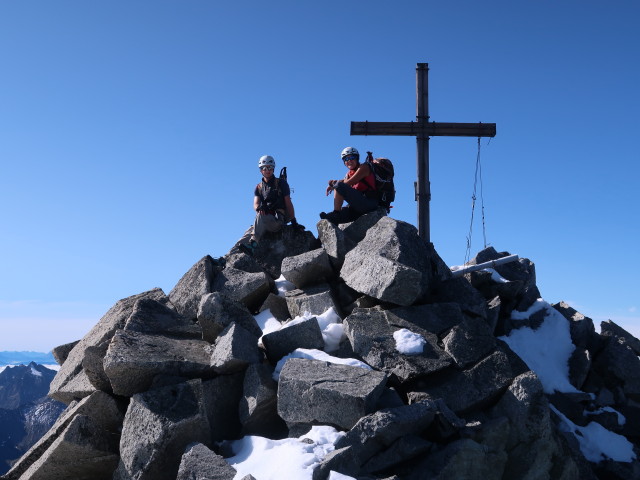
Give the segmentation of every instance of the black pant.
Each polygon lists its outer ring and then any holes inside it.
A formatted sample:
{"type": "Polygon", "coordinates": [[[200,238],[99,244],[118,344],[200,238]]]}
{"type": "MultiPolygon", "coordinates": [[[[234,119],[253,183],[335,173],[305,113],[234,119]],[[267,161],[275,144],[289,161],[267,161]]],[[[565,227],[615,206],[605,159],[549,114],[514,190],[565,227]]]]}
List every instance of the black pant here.
{"type": "Polygon", "coordinates": [[[353,221],[362,215],[368,213],[377,209],[379,205],[377,198],[368,197],[362,192],[357,190],[343,182],[339,182],[336,186],[336,191],[344,198],[348,205],[341,210],[337,223],[345,223],[353,221]]]}

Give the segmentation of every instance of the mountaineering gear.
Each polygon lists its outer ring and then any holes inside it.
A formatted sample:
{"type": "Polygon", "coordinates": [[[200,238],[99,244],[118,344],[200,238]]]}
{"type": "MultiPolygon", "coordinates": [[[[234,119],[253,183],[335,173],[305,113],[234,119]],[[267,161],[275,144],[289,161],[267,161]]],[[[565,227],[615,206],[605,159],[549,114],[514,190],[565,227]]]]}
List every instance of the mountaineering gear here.
{"type": "Polygon", "coordinates": [[[290,189],[286,180],[279,178],[273,177],[267,181],[263,180],[255,187],[254,195],[260,198],[260,204],[257,211],[263,214],[268,214],[275,215],[278,211],[282,211],[284,213],[285,208],[284,197],[290,196],[290,189]]]}
{"type": "Polygon", "coordinates": [[[395,200],[394,169],[392,162],[386,158],[373,158],[372,152],[367,152],[367,157],[366,162],[369,166],[373,174],[375,181],[375,188],[380,205],[385,207],[389,211],[391,203],[395,200]]]}
{"type": "Polygon", "coordinates": [[[275,161],[273,157],[269,155],[265,155],[261,157],[260,158],[258,164],[259,169],[261,169],[266,166],[269,166],[275,169],[276,163],[275,165],[275,161]]]}
{"type": "Polygon", "coordinates": [[[353,147],[346,147],[342,150],[341,154],[341,158],[344,162],[345,158],[346,157],[352,155],[356,155],[359,160],[359,153],[357,149],[353,147]]]}

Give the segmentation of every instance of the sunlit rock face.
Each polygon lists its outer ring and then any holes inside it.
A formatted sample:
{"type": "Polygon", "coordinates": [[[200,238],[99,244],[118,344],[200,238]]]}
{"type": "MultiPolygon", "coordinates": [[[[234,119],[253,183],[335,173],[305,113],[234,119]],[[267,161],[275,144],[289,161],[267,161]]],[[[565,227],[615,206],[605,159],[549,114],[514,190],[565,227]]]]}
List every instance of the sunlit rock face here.
{"type": "MultiPolygon", "coordinates": [[[[306,478],[327,479],[333,471],[353,478],[496,478],[584,478],[640,478],[640,468],[636,455],[640,429],[640,341],[610,321],[597,334],[591,320],[562,302],[552,306],[541,299],[533,263],[525,258],[453,276],[432,245],[422,241],[414,227],[374,211],[349,224],[336,226],[323,219],[316,225],[320,237],[287,225],[282,232],[265,236],[251,257],[238,248],[246,235],[221,259],[206,255],[181,277],[167,296],[160,288],[119,300],[82,340],[56,349],[62,366],[51,385],[50,395],[69,405],[52,428],[3,478],[17,480],[53,478],[142,479],[234,478],[240,470],[245,479],[291,473],[294,451],[307,456],[299,464],[306,478]]],[[[469,263],[476,265],[510,256],[489,247],[469,263]]],[[[14,396],[0,389],[0,397],[10,402],[14,396]]]]}

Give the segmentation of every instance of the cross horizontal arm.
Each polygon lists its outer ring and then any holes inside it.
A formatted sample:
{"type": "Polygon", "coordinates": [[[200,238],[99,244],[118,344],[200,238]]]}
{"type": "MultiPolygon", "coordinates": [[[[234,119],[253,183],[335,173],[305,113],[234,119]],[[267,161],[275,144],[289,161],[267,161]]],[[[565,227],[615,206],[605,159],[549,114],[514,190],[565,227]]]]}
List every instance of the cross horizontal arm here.
{"type": "Polygon", "coordinates": [[[351,122],[351,135],[397,135],[416,136],[420,135],[433,136],[458,136],[481,137],[494,137],[496,134],[496,123],[453,123],[431,122],[366,122],[351,122]]]}

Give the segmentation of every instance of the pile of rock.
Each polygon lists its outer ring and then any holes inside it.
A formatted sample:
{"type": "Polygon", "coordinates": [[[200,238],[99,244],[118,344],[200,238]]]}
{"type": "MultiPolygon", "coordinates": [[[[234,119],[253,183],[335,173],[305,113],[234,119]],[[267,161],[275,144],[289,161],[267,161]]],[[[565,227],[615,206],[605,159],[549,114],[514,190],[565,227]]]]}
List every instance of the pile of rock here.
{"type": "MultiPolygon", "coordinates": [[[[585,393],[546,395],[538,378],[500,337],[521,326],[535,326],[544,319],[514,320],[513,311],[526,311],[539,297],[533,263],[525,259],[497,267],[503,282],[482,270],[455,279],[432,246],[420,239],[414,227],[376,211],[340,228],[324,220],[318,223],[318,237],[291,227],[262,241],[253,258],[241,253],[235,245],[222,261],[206,256],[194,265],[167,295],[158,288],[117,302],[80,342],[57,349],[62,366],[51,386],[50,396],[69,405],[50,431],[2,477],[6,479],[232,479],[236,472],[225,460],[225,441],[252,434],[271,438],[298,437],[314,425],[330,425],[347,433],[314,470],[313,479],[327,479],[331,470],[360,479],[484,478],[489,479],[558,478],[640,478],[639,462],[587,462],[574,435],[558,428],[559,418],[549,403],[579,426],[594,420],[639,445],[640,342],[611,322],[603,323],[602,334],[595,334],[593,322],[564,304],[555,305],[570,325],[575,350],[570,363],[571,382],[585,393]],[[331,308],[341,316],[346,338],[333,356],[362,360],[372,369],[299,358],[287,359],[277,382],[272,378],[277,361],[298,348],[323,349],[324,343],[319,325],[313,319],[264,335],[253,314],[268,309],[282,323],[303,313],[318,316],[331,308]],[[423,353],[405,354],[397,350],[393,334],[402,328],[424,338],[423,353]],[[297,288],[277,296],[274,280],[281,274],[297,288]],[[623,414],[628,421],[621,426],[613,409],[623,414]]],[[[473,260],[478,263],[508,255],[487,248],[473,260]]]]}

